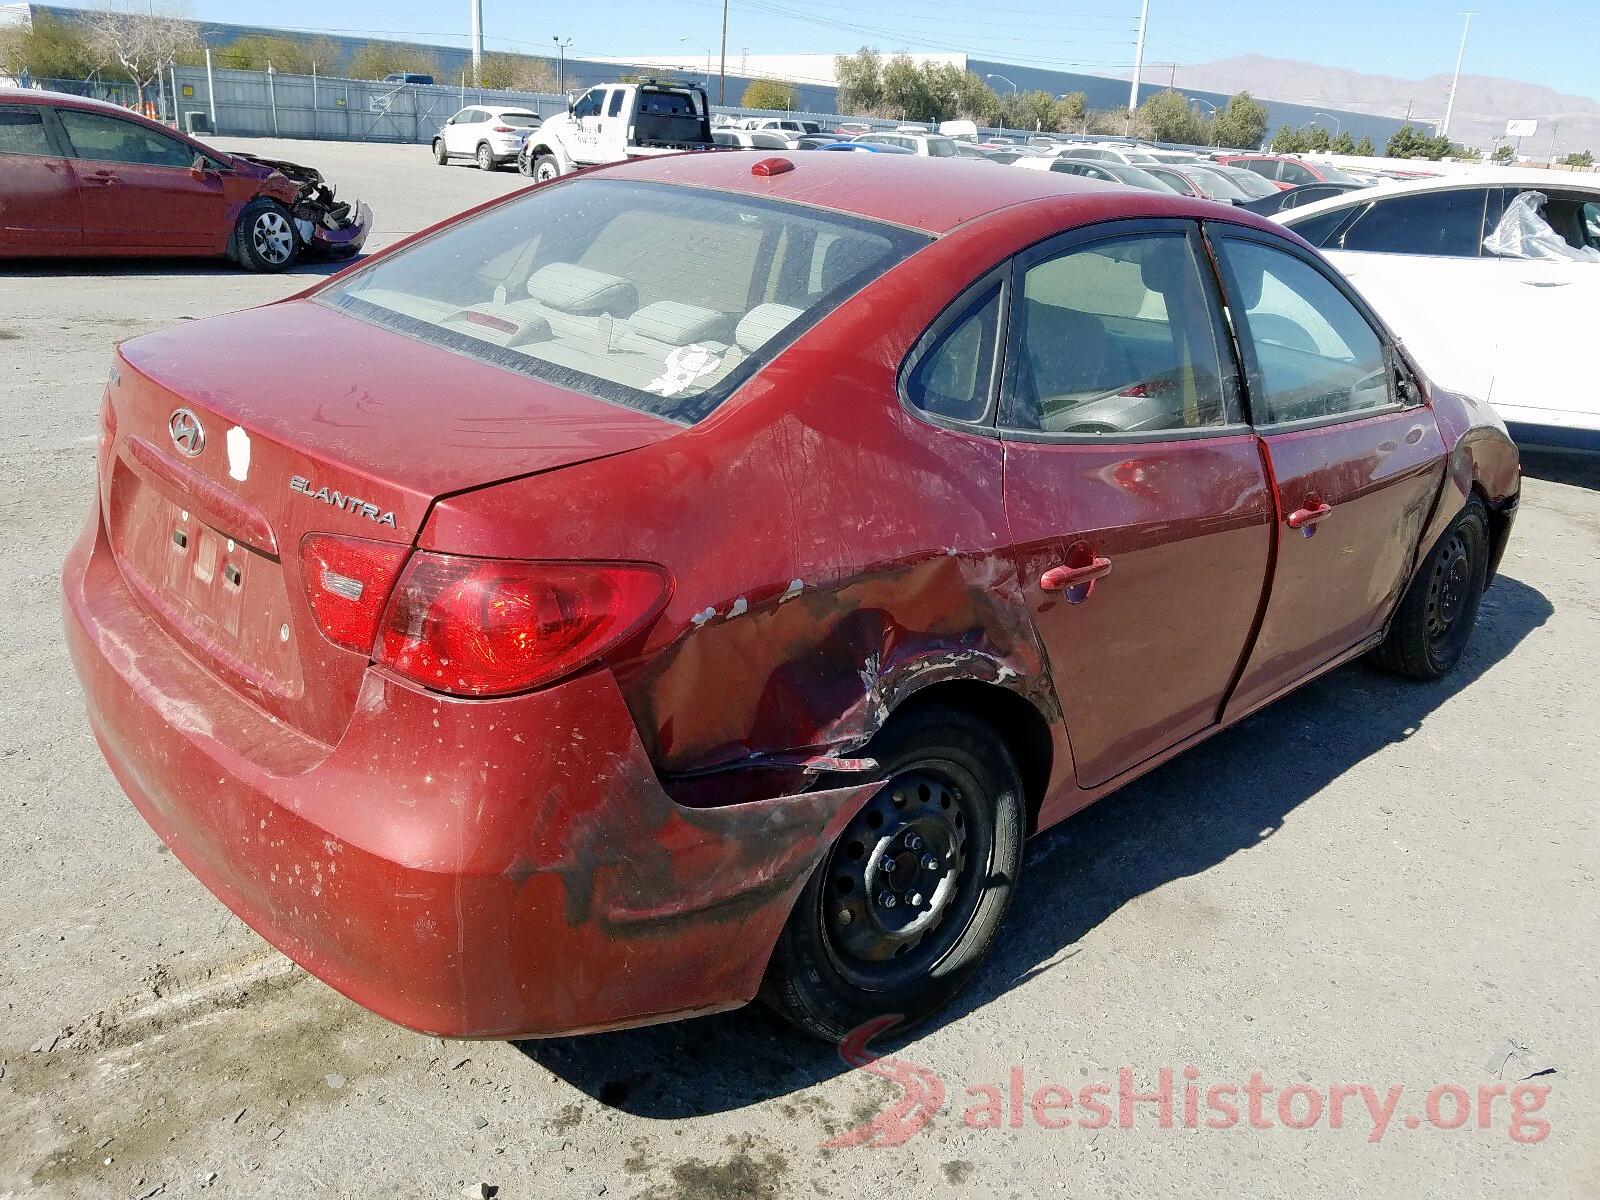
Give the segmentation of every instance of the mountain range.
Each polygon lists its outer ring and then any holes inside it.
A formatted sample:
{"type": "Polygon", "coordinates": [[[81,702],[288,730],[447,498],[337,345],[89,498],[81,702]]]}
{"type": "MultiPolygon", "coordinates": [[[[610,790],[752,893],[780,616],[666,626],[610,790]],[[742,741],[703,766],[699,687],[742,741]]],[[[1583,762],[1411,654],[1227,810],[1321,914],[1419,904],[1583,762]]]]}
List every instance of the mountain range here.
{"type": "MultiPolygon", "coordinates": [[[[1445,73],[1415,80],[1258,55],[1247,55],[1178,67],[1177,83],[1180,88],[1211,90],[1230,93],[1246,88],[1258,97],[1402,118],[1410,111],[1415,122],[1430,124],[1444,114],[1451,78],[1445,73]]],[[[1540,158],[1587,149],[1600,154],[1600,100],[1563,94],[1547,87],[1509,79],[1463,74],[1449,132],[1453,140],[1489,151],[1498,135],[1503,137],[1507,120],[1526,119],[1538,121],[1537,134],[1522,140],[1522,153],[1540,158]]]]}

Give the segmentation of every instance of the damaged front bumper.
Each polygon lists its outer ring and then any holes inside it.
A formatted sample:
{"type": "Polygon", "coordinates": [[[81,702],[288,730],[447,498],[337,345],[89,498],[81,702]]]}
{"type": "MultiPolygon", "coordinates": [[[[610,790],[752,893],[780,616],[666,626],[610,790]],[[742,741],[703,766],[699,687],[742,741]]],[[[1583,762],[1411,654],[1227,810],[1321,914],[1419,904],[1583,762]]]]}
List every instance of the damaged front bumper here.
{"type": "Polygon", "coordinates": [[[362,248],[372,224],[370,207],[359,201],[349,202],[337,200],[335,187],[327,183],[319,171],[301,164],[241,154],[237,157],[291,181],[298,190],[290,206],[302,243],[309,253],[330,256],[352,256],[362,248]]]}
{"type": "Polygon", "coordinates": [[[336,747],[315,742],[257,710],[177,648],[128,590],[96,517],[69,556],[63,577],[66,635],[96,738],[121,785],[159,836],[212,892],[280,950],[358,1003],[410,1028],[456,1038],[539,1036],[615,1028],[731,1007],[752,999],[793,899],[836,836],[880,785],[875,783],[716,808],[681,807],[663,792],[613,677],[600,669],[537,693],[497,701],[454,701],[368,671],[353,718],[336,747]]]}

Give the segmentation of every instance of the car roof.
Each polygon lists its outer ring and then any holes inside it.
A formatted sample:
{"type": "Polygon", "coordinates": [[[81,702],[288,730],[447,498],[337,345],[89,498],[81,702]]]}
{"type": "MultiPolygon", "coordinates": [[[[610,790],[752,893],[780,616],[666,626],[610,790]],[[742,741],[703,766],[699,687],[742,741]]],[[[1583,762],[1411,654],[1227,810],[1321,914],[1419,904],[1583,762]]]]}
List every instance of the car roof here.
{"type": "Polygon", "coordinates": [[[63,92],[11,86],[0,86],[0,102],[9,103],[21,102],[76,107],[126,117],[137,117],[141,116],[121,105],[93,98],[63,92]]]}
{"type": "MultiPolygon", "coordinates": [[[[705,187],[811,205],[872,220],[884,221],[937,235],[996,212],[1034,201],[1083,197],[1089,220],[1107,220],[1107,197],[1112,197],[1115,217],[1216,218],[1217,205],[1164,192],[1152,192],[1049,171],[1008,169],[973,159],[910,156],[872,156],[822,153],[724,150],[639,159],[602,168],[604,176],[705,187]],[[752,175],[752,166],[769,158],[788,158],[794,169],[765,176],[752,175]]],[[[1280,232],[1283,227],[1240,214],[1241,222],[1280,232]]]]}
{"type": "Polygon", "coordinates": [[[1298,207],[1282,215],[1283,224],[1292,225],[1306,218],[1373,200],[1425,193],[1488,187],[1529,186],[1590,191],[1600,198],[1600,174],[1559,173],[1533,168],[1496,168],[1408,181],[1393,181],[1381,186],[1360,189],[1298,207]]]}

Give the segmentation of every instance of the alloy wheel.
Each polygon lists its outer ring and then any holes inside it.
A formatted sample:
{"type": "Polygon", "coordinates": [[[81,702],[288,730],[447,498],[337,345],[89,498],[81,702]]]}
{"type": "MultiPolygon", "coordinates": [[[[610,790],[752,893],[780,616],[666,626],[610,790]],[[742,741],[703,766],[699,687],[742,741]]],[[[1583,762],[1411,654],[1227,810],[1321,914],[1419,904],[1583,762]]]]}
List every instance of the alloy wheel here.
{"type": "Polygon", "coordinates": [[[294,231],[287,217],[276,211],[265,211],[258,216],[252,229],[252,243],[257,253],[267,262],[277,265],[290,261],[294,250],[294,231]]]}

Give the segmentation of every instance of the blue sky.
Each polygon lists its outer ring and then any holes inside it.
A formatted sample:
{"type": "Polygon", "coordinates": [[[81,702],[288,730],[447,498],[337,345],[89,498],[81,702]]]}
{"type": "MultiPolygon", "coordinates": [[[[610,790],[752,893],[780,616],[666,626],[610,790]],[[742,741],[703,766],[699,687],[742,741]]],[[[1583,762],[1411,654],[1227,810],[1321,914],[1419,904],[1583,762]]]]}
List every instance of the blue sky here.
{"type": "MultiPolygon", "coordinates": [[[[980,58],[1110,74],[1129,67],[1140,0],[993,0],[731,0],[728,53],[841,52],[869,43],[883,50],[965,50],[980,58]]],[[[1291,0],[1257,3],[1246,0],[1152,0],[1147,62],[1194,63],[1251,52],[1414,78],[1452,70],[1466,4],[1424,0],[1337,0],[1313,8],[1291,0]]],[[[720,0],[606,0],[575,6],[484,0],[486,40],[492,48],[548,52],[553,34],[573,38],[572,54],[697,53],[681,36],[714,48],[719,35],[720,0]]],[[[1474,16],[1465,71],[1541,83],[1574,94],[1600,97],[1600,78],[1592,53],[1593,0],[1544,0],[1538,5],[1500,2],[1474,16]]],[[[189,12],[202,19],[405,36],[465,45],[467,0],[351,0],[333,5],[307,0],[189,0],[189,12]]]]}

